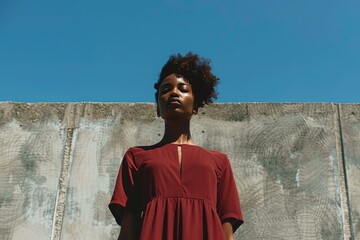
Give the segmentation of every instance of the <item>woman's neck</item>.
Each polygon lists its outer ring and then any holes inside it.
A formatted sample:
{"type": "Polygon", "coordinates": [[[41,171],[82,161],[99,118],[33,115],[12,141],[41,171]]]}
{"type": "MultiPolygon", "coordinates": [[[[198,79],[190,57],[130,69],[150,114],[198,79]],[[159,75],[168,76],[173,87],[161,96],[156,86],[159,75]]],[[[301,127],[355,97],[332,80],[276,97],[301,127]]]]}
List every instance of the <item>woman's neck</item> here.
{"type": "Polygon", "coordinates": [[[164,144],[170,143],[185,144],[193,144],[191,139],[190,126],[190,121],[183,122],[175,121],[177,122],[171,121],[165,121],[165,132],[163,137],[161,141],[160,142],[164,144]]]}

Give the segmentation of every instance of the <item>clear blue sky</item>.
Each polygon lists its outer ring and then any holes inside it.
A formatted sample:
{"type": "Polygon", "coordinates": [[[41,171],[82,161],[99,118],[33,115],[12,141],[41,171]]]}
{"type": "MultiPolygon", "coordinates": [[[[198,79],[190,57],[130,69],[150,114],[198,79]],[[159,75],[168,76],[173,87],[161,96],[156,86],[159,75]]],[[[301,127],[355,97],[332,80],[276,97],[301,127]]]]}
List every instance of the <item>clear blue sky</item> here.
{"type": "Polygon", "coordinates": [[[171,54],[192,51],[211,59],[214,73],[220,78],[218,102],[321,102],[360,103],[360,0],[244,0],[195,0],[109,1],[75,0],[52,1],[46,0],[0,0],[0,101],[35,102],[153,102],[154,91],[153,86],[161,68],[171,54]]]}

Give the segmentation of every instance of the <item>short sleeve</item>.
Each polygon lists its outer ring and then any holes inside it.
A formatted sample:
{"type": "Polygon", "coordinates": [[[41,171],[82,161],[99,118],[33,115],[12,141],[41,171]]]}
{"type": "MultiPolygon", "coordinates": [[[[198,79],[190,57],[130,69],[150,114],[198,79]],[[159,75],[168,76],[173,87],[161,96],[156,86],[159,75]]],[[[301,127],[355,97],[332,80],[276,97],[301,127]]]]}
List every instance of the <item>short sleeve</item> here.
{"type": "Polygon", "coordinates": [[[125,154],[121,164],[119,170],[114,190],[111,201],[109,205],[109,209],[115,218],[117,223],[121,226],[121,220],[123,211],[125,207],[132,209],[135,211],[139,211],[140,207],[139,183],[138,178],[138,168],[135,163],[134,155],[130,148],[125,154]]]}
{"type": "Polygon", "coordinates": [[[243,218],[240,203],[236,186],[233,174],[229,160],[225,154],[225,156],[223,167],[220,176],[218,184],[217,193],[217,211],[219,216],[222,223],[227,222],[232,223],[234,233],[238,227],[243,223],[243,218]]]}

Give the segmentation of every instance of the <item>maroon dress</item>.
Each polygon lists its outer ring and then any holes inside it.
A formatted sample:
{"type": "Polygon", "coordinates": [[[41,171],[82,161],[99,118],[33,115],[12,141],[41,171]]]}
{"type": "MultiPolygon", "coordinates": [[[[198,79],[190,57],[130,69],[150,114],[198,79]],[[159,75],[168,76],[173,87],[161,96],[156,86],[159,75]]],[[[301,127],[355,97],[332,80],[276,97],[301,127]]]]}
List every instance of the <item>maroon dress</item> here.
{"type": "Polygon", "coordinates": [[[121,164],[112,198],[109,207],[117,222],[121,225],[122,210],[126,206],[136,209],[142,213],[140,234],[139,239],[143,240],[156,239],[207,239],[220,240],[226,238],[221,224],[227,221],[231,223],[234,231],[240,226],[243,221],[237,190],[229,161],[226,155],[220,152],[204,149],[195,145],[181,144],[167,144],[162,146],[150,148],[142,147],[132,147],[127,151],[121,164]],[[181,146],[181,160],[178,154],[178,146],[181,146]]]}

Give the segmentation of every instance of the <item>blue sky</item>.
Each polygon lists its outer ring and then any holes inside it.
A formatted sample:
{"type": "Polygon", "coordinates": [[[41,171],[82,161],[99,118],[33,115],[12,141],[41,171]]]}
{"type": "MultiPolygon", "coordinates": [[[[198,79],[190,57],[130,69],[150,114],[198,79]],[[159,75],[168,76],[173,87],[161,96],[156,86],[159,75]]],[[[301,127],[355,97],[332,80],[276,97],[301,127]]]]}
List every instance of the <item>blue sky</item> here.
{"type": "Polygon", "coordinates": [[[163,65],[171,54],[191,51],[211,59],[214,73],[220,78],[218,102],[323,102],[360,103],[360,0],[337,1],[333,0],[251,0],[246,1],[234,0],[193,0],[114,1],[72,0],[55,1],[41,0],[0,0],[0,101],[35,102],[153,102],[154,91],[153,86],[163,65]]]}

